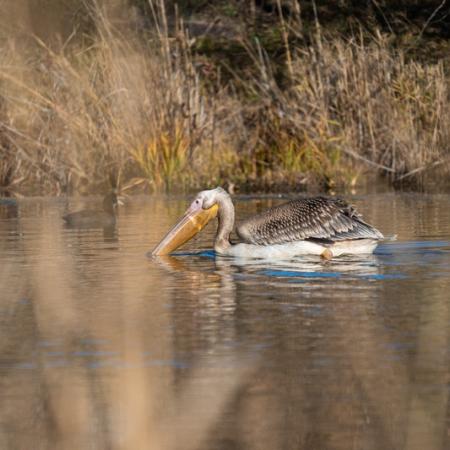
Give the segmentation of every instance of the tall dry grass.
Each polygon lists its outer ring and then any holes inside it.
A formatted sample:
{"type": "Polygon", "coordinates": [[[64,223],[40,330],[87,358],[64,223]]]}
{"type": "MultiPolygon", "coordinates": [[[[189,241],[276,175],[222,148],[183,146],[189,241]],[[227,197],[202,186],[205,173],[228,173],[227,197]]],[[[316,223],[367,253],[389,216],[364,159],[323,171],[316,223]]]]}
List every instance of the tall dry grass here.
{"type": "Polygon", "coordinates": [[[428,65],[406,60],[401,50],[392,50],[381,34],[366,45],[363,39],[328,40],[318,34],[308,46],[293,45],[289,39],[290,26],[281,15],[282,45],[286,54],[280,82],[280,61],[272,62],[258,41],[244,39],[240,44],[246,49],[252,70],[244,73],[235,67],[219,68],[195,54],[196,38],[189,36],[181,19],[172,17],[163,0],[150,0],[151,26],[140,26],[139,17],[123,2],[103,3],[92,0],[84,3],[94,30],[90,34],[74,33],[54,47],[34,33],[2,36],[0,47],[0,181],[3,187],[13,191],[50,193],[105,190],[109,184],[129,186],[142,185],[152,190],[188,189],[228,182],[253,188],[296,187],[318,184],[323,187],[352,186],[361,182],[366,174],[385,175],[393,182],[409,181],[424,182],[435,167],[448,168],[449,152],[447,143],[449,136],[448,78],[442,63],[428,65]],[[220,70],[228,70],[233,76],[221,82],[220,70]]]}
{"type": "Polygon", "coordinates": [[[267,58],[253,58],[260,68],[261,75],[253,89],[270,104],[260,121],[260,129],[264,129],[262,143],[271,145],[270,152],[278,161],[277,169],[282,169],[288,177],[293,171],[310,174],[326,183],[337,181],[354,184],[359,174],[369,171],[385,174],[391,181],[418,180],[431,168],[449,163],[450,115],[448,81],[443,62],[428,65],[406,60],[402,51],[392,51],[381,35],[368,46],[361,40],[339,40],[327,41],[322,38],[307,49],[295,49],[289,78],[284,88],[274,81],[273,68],[267,58]]]}
{"type": "Polygon", "coordinates": [[[104,9],[94,2],[90,11],[97,30],[94,36],[72,44],[68,42],[57,51],[35,36],[31,48],[21,47],[18,52],[16,39],[8,39],[3,46],[0,70],[0,96],[3,112],[0,125],[3,158],[12,161],[18,154],[23,165],[15,168],[16,176],[26,180],[26,187],[45,192],[60,192],[70,190],[95,190],[103,188],[113,178],[115,184],[126,181],[137,182],[145,181],[153,189],[180,187],[196,184],[216,174],[220,167],[219,159],[226,160],[226,151],[218,155],[214,147],[221,144],[220,134],[216,129],[224,128],[229,119],[220,106],[222,102],[221,94],[206,96],[190,55],[186,37],[181,28],[179,39],[170,39],[164,9],[164,1],[155,6],[155,32],[143,38],[127,24],[117,27],[104,9]]]}

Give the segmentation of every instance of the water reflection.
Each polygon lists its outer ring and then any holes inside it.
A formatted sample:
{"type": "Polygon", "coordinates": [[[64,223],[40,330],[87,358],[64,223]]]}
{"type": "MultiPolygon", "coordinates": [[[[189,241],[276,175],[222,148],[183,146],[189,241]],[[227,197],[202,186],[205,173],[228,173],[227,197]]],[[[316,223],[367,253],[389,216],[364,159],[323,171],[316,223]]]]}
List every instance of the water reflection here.
{"type": "MultiPolygon", "coordinates": [[[[101,230],[66,230],[60,219],[64,205],[58,200],[21,200],[18,218],[0,218],[0,282],[2,293],[0,308],[0,394],[2,401],[0,447],[5,448],[247,449],[445,449],[449,446],[448,373],[450,350],[448,293],[450,289],[450,216],[448,196],[387,195],[355,199],[356,207],[386,234],[398,234],[398,241],[383,243],[371,257],[347,257],[325,262],[313,257],[288,261],[240,260],[217,257],[210,250],[213,228],[177,256],[147,260],[144,255],[185,207],[185,198],[135,198],[121,212],[112,236],[101,230]]],[[[237,213],[242,216],[276,203],[278,199],[238,200],[237,213]]]]}
{"type": "Polygon", "coordinates": [[[16,200],[8,198],[0,198],[0,219],[8,219],[17,218],[18,216],[18,205],[16,200]]]}

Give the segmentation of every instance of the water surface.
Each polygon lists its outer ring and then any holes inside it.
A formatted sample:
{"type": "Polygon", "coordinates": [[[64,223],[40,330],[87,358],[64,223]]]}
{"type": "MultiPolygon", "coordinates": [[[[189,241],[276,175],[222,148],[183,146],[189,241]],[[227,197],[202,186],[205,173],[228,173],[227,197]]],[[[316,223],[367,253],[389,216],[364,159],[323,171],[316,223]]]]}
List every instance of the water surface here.
{"type": "MultiPolygon", "coordinates": [[[[449,449],[450,267],[450,196],[389,193],[350,197],[365,218],[387,235],[398,235],[398,240],[381,244],[374,255],[366,257],[342,257],[326,263],[315,257],[284,261],[246,261],[215,257],[212,248],[213,225],[176,255],[152,260],[145,256],[188,206],[186,197],[135,197],[128,199],[113,230],[72,230],[64,227],[61,218],[67,208],[74,209],[80,202],[63,199],[22,199],[17,206],[0,206],[0,448],[191,449],[333,449],[449,449]]],[[[237,197],[237,217],[242,218],[283,201],[279,197],[237,197]]],[[[91,204],[101,204],[101,198],[91,198],[91,204]]]]}

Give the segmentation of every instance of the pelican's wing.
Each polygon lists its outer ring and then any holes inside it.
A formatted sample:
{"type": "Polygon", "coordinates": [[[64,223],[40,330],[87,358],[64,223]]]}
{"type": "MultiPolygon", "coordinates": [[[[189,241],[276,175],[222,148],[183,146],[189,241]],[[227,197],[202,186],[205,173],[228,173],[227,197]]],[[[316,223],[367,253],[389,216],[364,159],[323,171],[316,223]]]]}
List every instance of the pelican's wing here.
{"type": "Polygon", "coordinates": [[[244,242],[260,245],[278,244],[308,239],[317,239],[335,241],[351,239],[382,239],[383,235],[376,229],[363,221],[354,208],[339,198],[316,197],[295,200],[270,209],[263,213],[248,219],[238,226],[237,233],[244,242]]]}

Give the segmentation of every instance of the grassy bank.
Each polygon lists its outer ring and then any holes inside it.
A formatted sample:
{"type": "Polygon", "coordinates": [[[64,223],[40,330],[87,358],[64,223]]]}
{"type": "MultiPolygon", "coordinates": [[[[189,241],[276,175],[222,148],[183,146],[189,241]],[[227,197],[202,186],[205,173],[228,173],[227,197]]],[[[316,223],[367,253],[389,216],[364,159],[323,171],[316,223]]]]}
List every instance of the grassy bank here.
{"type": "Polygon", "coordinates": [[[99,3],[87,2],[83,14],[74,15],[75,32],[59,39],[43,39],[24,24],[20,33],[9,31],[0,40],[0,185],[2,190],[20,193],[102,192],[110,185],[153,191],[193,189],[220,184],[234,185],[243,189],[291,189],[353,187],[380,175],[393,184],[409,183],[426,188],[448,174],[450,131],[449,78],[443,61],[424,62],[407,58],[405,49],[392,46],[389,37],[379,32],[371,35],[329,36],[317,20],[305,40],[296,39],[296,22],[280,8],[271,38],[250,33],[211,35],[208,29],[195,36],[190,35],[183,20],[166,10],[167,2],[151,0],[145,22],[139,11],[120,1],[106,9],[99,3]]]}

